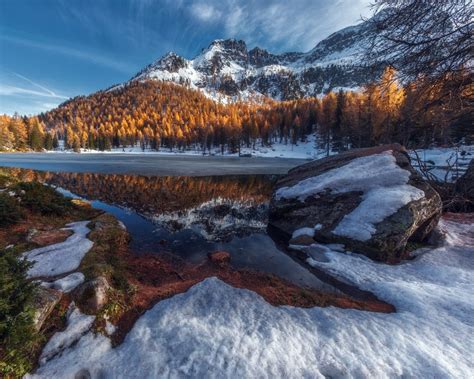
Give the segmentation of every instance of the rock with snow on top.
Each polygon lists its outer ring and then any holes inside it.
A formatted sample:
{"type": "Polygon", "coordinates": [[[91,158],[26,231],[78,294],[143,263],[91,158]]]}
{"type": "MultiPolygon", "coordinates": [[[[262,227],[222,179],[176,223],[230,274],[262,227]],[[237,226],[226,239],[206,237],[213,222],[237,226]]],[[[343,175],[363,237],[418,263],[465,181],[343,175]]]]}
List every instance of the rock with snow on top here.
{"type": "Polygon", "coordinates": [[[320,224],[321,226],[314,236],[315,240],[325,243],[341,243],[351,250],[357,251],[377,260],[386,261],[395,261],[402,258],[407,241],[423,241],[437,223],[442,211],[441,199],[435,190],[417,174],[410,164],[409,157],[404,148],[397,144],[371,148],[354,150],[334,156],[311,162],[293,169],[276,184],[270,206],[269,224],[289,237],[295,230],[320,224]]]}

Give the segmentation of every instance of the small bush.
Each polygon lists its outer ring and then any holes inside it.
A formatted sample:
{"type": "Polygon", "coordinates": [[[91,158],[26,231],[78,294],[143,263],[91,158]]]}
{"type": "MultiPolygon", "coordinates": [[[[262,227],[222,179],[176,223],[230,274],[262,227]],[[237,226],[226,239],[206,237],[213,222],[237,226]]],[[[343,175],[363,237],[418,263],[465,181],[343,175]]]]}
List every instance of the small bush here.
{"type": "Polygon", "coordinates": [[[4,192],[0,192],[0,227],[8,226],[17,222],[21,219],[23,214],[22,210],[18,204],[17,200],[15,198],[4,192]]]}
{"type": "Polygon", "coordinates": [[[39,339],[39,335],[35,332],[33,324],[33,310],[31,306],[36,289],[36,285],[26,278],[27,271],[30,265],[26,260],[18,259],[16,253],[12,250],[0,251],[0,365],[0,377],[20,377],[27,373],[32,367],[33,361],[32,356],[37,346],[39,339]]]}
{"type": "Polygon", "coordinates": [[[73,207],[72,201],[59,193],[53,188],[49,187],[37,182],[21,182],[11,187],[11,189],[17,193],[21,200],[21,204],[32,211],[46,215],[53,215],[62,216],[68,213],[73,207]]]}

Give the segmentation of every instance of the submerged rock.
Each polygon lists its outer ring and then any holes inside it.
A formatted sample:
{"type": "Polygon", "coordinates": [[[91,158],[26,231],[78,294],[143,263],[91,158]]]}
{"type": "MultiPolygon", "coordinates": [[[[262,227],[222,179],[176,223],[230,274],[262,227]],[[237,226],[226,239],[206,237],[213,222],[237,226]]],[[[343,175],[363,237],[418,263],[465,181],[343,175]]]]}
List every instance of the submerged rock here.
{"type": "Polygon", "coordinates": [[[402,257],[408,241],[419,242],[423,241],[437,223],[441,215],[442,205],[439,195],[411,166],[409,157],[404,148],[397,144],[369,148],[352,150],[348,152],[308,163],[293,169],[276,184],[270,205],[269,220],[270,226],[290,237],[294,231],[306,227],[319,226],[315,229],[314,240],[325,243],[344,243],[347,248],[364,254],[374,259],[384,261],[396,261],[402,257]]]}

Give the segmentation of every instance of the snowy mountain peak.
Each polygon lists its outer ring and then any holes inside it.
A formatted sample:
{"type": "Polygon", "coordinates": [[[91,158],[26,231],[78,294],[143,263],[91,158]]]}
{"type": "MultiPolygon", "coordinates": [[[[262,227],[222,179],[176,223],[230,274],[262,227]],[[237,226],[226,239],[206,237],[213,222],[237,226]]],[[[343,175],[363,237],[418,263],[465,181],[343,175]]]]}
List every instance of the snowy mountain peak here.
{"type": "Polygon", "coordinates": [[[370,62],[364,62],[363,53],[374,33],[371,23],[363,22],[357,25],[342,29],[320,42],[310,51],[306,53],[291,52],[280,54],[274,54],[260,47],[255,47],[249,51],[244,41],[235,39],[220,39],[213,41],[192,60],[188,60],[172,52],[167,54],[139,72],[132,80],[160,80],[171,81],[201,90],[207,95],[214,98],[223,94],[225,98],[247,98],[251,96],[265,96],[280,100],[292,99],[319,95],[326,92],[340,88],[356,88],[376,78],[379,73],[374,71],[370,62]]]}

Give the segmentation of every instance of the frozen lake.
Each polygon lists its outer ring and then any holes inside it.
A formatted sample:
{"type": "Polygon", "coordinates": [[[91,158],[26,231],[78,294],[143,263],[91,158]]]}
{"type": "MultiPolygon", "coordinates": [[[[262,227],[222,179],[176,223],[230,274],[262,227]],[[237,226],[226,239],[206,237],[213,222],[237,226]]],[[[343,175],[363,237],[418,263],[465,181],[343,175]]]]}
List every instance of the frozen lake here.
{"type": "Polygon", "coordinates": [[[95,154],[49,153],[1,153],[0,158],[0,166],[7,167],[15,167],[45,171],[62,172],[96,173],[107,174],[124,174],[158,176],[196,176],[279,174],[284,174],[290,169],[308,161],[303,159],[283,158],[272,158],[254,157],[250,158],[211,156],[186,156],[147,154],[95,154]]]}

